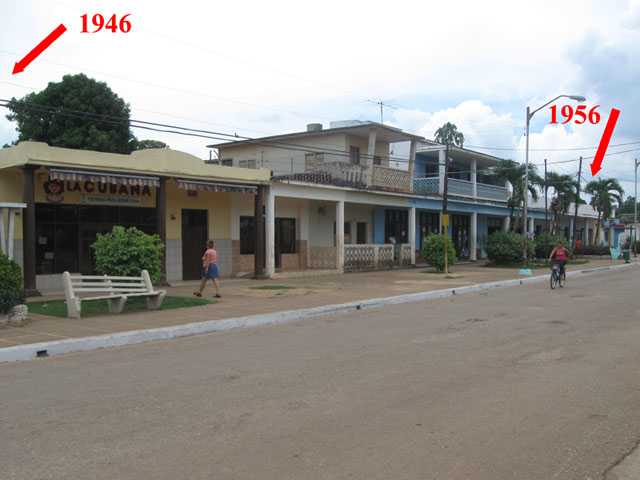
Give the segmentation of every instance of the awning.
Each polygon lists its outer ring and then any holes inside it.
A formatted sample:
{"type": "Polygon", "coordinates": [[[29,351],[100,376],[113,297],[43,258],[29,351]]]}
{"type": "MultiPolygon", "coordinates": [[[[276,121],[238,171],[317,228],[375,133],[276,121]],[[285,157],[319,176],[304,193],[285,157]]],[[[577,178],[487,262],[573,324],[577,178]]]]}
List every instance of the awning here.
{"type": "Polygon", "coordinates": [[[257,187],[255,186],[240,184],[231,184],[190,180],[182,179],[178,179],[176,180],[178,188],[185,190],[192,191],[226,192],[235,192],[255,194],[257,193],[257,187]]]}
{"type": "Polygon", "coordinates": [[[88,171],[58,169],[51,168],[49,171],[49,177],[51,180],[70,181],[89,181],[97,183],[103,183],[121,185],[159,187],[159,177],[144,176],[125,174],[105,173],[88,171]]]}

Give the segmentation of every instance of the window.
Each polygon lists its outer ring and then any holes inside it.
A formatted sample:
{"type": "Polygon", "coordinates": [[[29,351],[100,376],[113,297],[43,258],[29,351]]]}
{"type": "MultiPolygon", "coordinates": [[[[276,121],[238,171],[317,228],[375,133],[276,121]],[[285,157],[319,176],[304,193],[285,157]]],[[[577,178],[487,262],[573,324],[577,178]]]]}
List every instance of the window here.
{"type": "Polygon", "coordinates": [[[240,255],[250,255],[255,254],[256,238],[255,217],[240,216],[240,255]]]}
{"type": "Polygon", "coordinates": [[[391,240],[393,238],[396,244],[403,243],[408,243],[408,211],[402,210],[389,209],[385,211],[385,243],[392,243],[391,240]]]}
{"type": "Polygon", "coordinates": [[[382,158],[378,155],[374,155],[373,160],[374,165],[381,165],[382,163],[382,158]]]}
{"type": "Polygon", "coordinates": [[[255,169],[256,167],[256,160],[254,159],[250,159],[248,160],[240,160],[238,166],[241,168],[246,168],[255,169]]]}
{"type": "Polygon", "coordinates": [[[292,218],[276,218],[275,223],[276,249],[279,254],[291,254],[296,253],[296,221],[292,218]]]}
{"type": "Polygon", "coordinates": [[[351,146],[350,149],[350,160],[352,164],[360,164],[360,151],[359,147],[355,146],[351,146]]]}
{"type": "Polygon", "coordinates": [[[233,166],[233,159],[229,158],[230,159],[222,159],[220,160],[220,164],[223,166],[233,166]]]}
{"type": "Polygon", "coordinates": [[[345,244],[349,244],[353,243],[352,240],[351,223],[349,222],[345,222],[344,225],[344,240],[345,244]]]}

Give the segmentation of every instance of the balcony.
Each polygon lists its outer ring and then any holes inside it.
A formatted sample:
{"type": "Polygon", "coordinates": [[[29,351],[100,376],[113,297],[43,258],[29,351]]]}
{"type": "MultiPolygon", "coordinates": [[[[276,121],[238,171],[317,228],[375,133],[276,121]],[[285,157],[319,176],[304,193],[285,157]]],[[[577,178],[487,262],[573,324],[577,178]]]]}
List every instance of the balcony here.
{"type": "Polygon", "coordinates": [[[375,165],[377,166],[373,166],[373,172],[371,184],[374,188],[390,191],[401,192],[411,192],[411,177],[408,171],[401,170],[375,165]]]}
{"type": "MultiPolygon", "coordinates": [[[[480,183],[476,183],[476,194],[475,198],[496,201],[506,202],[509,197],[509,193],[508,188],[504,187],[480,183]]],[[[474,198],[474,188],[473,182],[458,179],[448,178],[448,194],[453,195],[474,198]]],[[[439,177],[414,178],[414,193],[425,195],[433,195],[439,193],[439,177]]]]}

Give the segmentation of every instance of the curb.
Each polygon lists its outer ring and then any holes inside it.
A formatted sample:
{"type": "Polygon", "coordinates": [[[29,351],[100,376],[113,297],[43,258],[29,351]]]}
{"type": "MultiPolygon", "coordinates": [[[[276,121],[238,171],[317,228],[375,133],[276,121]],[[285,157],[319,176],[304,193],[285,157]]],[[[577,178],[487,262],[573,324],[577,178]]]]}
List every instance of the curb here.
{"type": "MultiPolygon", "coordinates": [[[[60,340],[0,348],[0,363],[33,360],[37,358],[55,356],[75,352],[89,351],[98,349],[138,344],[146,342],[172,339],[208,333],[220,332],[234,329],[281,324],[324,316],[376,308],[387,306],[431,300],[500,288],[537,283],[548,280],[548,274],[524,278],[505,280],[452,288],[370,299],[346,303],[233,318],[221,320],[213,320],[152,329],[128,331],[96,336],[60,340]]],[[[629,268],[636,264],[631,263],[567,272],[568,277],[629,268]]]]}

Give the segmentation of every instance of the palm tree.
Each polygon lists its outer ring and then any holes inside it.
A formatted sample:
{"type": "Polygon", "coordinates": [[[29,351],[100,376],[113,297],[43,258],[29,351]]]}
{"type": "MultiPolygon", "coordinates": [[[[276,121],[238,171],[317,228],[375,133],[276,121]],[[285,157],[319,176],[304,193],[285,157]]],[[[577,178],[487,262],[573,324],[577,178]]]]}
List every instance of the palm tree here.
{"type": "Polygon", "coordinates": [[[434,139],[437,142],[444,145],[454,145],[462,148],[464,141],[464,135],[460,132],[458,130],[456,125],[447,121],[446,123],[436,130],[434,139]]]}
{"type": "Polygon", "coordinates": [[[586,185],[585,192],[592,196],[590,204],[598,213],[598,219],[596,227],[596,232],[595,239],[599,238],[601,222],[611,217],[614,208],[622,203],[622,198],[624,193],[623,189],[617,180],[612,178],[601,178],[590,182],[586,185]]]}
{"type": "Polygon", "coordinates": [[[559,224],[560,216],[568,214],[571,203],[576,201],[580,204],[581,200],[577,200],[577,183],[573,176],[565,174],[560,174],[556,172],[549,172],[547,175],[547,182],[542,184],[547,188],[553,190],[553,194],[551,202],[552,220],[552,224],[551,233],[555,235],[559,224]]]}
{"type": "MultiPolygon", "coordinates": [[[[509,182],[512,187],[512,194],[507,202],[510,209],[510,222],[512,230],[516,231],[518,227],[513,220],[516,208],[522,208],[524,203],[524,184],[523,179],[525,176],[525,165],[511,160],[499,160],[492,170],[495,176],[502,181],[509,182]]],[[[528,185],[527,186],[528,193],[534,201],[538,200],[538,187],[544,183],[542,178],[538,175],[534,165],[529,165],[528,185]]]]}

